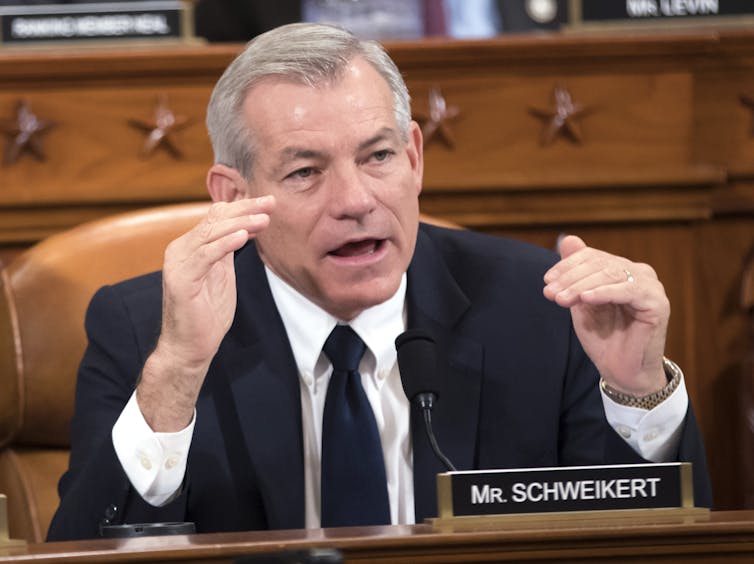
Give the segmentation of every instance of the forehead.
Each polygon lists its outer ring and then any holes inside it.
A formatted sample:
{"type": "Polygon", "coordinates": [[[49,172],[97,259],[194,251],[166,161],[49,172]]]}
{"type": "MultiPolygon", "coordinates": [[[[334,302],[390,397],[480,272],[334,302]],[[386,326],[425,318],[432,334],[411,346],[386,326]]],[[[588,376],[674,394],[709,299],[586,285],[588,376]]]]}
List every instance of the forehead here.
{"type": "Polygon", "coordinates": [[[243,116],[254,137],[262,137],[292,134],[296,132],[338,131],[344,135],[355,127],[379,121],[374,127],[395,127],[392,93],[386,81],[371,65],[361,58],[356,58],[346,66],[338,79],[311,86],[282,77],[269,77],[262,80],[249,90],[243,104],[243,116]]]}

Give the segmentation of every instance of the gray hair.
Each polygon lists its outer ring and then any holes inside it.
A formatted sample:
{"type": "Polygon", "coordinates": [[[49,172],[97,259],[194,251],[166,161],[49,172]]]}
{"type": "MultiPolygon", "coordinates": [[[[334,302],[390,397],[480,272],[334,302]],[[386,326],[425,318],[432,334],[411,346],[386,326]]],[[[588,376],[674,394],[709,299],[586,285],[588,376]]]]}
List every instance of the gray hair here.
{"type": "Polygon", "coordinates": [[[409,93],[398,68],[381,45],[377,42],[361,40],[345,29],[329,25],[297,22],[274,29],[254,38],[227,68],[215,86],[208,105],[206,123],[213,148],[215,162],[235,168],[246,180],[252,177],[254,134],[247,128],[242,115],[242,106],[250,89],[263,79],[270,77],[281,77],[292,82],[313,87],[339,81],[347,65],[354,57],[361,56],[385,79],[393,95],[393,109],[400,134],[407,141],[411,116],[409,93]]]}

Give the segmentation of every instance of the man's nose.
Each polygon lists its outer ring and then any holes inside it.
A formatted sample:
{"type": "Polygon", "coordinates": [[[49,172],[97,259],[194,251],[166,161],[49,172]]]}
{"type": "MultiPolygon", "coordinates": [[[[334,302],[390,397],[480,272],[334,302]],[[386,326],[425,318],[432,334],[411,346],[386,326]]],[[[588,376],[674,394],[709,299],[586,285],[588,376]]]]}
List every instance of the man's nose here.
{"type": "Polygon", "coordinates": [[[355,165],[334,168],[331,180],[331,204],[334,216],[345,218],[357,218],[362,217],[372,211],[376,203],[369,177],[355,165]]]}

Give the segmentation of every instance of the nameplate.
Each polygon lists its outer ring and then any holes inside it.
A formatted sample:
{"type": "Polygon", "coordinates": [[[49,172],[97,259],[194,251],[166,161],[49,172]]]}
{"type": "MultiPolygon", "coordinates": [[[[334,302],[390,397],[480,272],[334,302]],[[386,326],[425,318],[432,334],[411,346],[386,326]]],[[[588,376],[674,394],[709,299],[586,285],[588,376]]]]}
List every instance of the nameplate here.
{"type": "Polygon", "coordinates": [[[438,475],[438,514],[441,519],[469,516],[588,511],[693,507],[692,467],[690,463],[653,464],[569,467],[451,472],[438,475]]]}
{"type": "Polygon", "coordinates": [[[569,15],[570,25],[575,28],[611,24],[636,26],[645,23],[659,23],[664,26],[687,25],[697,22],[702,23],[744,23],[743,16],[754,16],[754,3],[750,0],[577,0],[571,0],[569,15]]]}
{"type": "Polygon", "coordinates": [[[60,42],[84,42],[93,40],[174,39],[186,39],[193,36],[191,4],[177,0],[112,2],[72,4],[27,5],[0,7],[0,43],[7,45],[60,42]]]}

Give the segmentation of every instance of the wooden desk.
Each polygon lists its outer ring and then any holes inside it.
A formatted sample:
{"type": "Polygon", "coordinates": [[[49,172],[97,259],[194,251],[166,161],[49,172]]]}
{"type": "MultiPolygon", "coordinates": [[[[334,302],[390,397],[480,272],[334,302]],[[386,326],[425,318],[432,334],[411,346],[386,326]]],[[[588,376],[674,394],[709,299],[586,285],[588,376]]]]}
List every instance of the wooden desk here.
{"type": "Polygon", "coordinates": [[[402,563],[547,562],[609,562],[616,564],[631,562],[708,562],[751,562],[754,558],[754,511],[740,512],[713,512],[705,517],[661,519],[648,515],[645,520],[591,520],[577,519],[559,523],[548,522],[475,528],[467,531],[435,531],[427,525],[212,534],[186,536],[32,544],[18,549],[0,549],[0,562],[64,563],[127,562],[229,562],[238,555],[315,547],[335,547],[344,552],[346,562],[402,563]]]}

